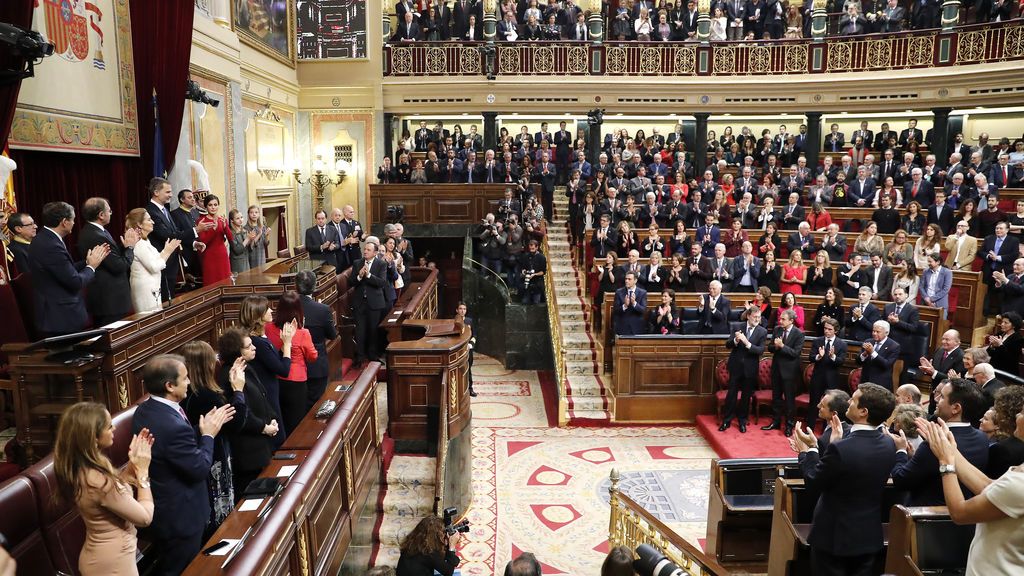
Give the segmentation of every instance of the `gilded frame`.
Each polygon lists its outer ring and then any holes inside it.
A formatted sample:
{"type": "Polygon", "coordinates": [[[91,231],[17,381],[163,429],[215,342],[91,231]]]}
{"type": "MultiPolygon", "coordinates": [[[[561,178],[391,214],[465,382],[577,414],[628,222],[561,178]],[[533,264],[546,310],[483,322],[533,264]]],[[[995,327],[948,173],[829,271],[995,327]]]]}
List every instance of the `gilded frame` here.
{"type": "MultiPolygon", "coordinates": [[[[277,60],[294,68],[296,64],[296,19],[294,1],[290,0],[284,3],[287,7],[287,21],[284,25],[283,33],[286,35],[286,54],[282,52],[241,24],[239,18],[240,3],[247,3],[251,0],[231,0],[231,27],[245,44],[277,60]]],[[[283,32],[282,30],[273,30],[275,34],[283,32]]]]}

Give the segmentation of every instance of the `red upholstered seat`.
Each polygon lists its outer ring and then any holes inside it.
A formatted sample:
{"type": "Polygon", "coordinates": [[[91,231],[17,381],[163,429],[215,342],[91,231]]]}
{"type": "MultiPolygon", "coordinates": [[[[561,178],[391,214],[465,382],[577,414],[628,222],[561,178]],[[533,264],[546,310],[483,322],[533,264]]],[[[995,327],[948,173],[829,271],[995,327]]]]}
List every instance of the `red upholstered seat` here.
{"type": "Polygon", "coordinates": [[[762,358],[759,363],[758,378],[758,389],[754,392],[755,410],[755,422],[760,420],[760,410],[762,405],[766,405],[770,408],[772,404],[771,373],[772,358],[762,358]]]}
{"type": "Polygon", "coordinates": [[[51,561],[40,525],[37,507],[38,498],[33,484],[26,476],[17,476],[0,486],[0,531],[6,536],[11,547],[11,554],[18,563],[18,574],[33,575],[54,574],[56,569],[51,561]]]}
{"type": "Polygon", "coordinates": [[[718,420],[722,421],[722,411],[727,395],[727,391],[729,376],[727,362],[724,358],[717,363],[714,374],[714,379],[717,389],[715,395],[716,399],[718,420]]]}
{"type": "Polygon", "coordinates": [[[852,395],[858,388],[861,380],[862,368],[855,368],[850,372],[848,381],[850,394],[852,395]]]}
{"type": "Polygon", "coordinates": [[[44,540],[55,569],[70,574],[77,574],[78,558],[85,539],[85,528],[84,523],[76,507],[69,503],[57,504],[52,496],[58,491],[52,454],[26,470],[24,474],[31,482],[35,491],[36,499],[35,505],[40,515],[39,521],[44,540]]]}
{"type": "MultiPolygon", "coordinates": [[[[802,410],[806,410],[810,402],[810,397],[809,392],[805,392],[796,396],[795,400],[795,404],[798,411],[802,410]]],[[[809,390],[811,378],[814,370],[815,364],[809,364],[804,368],[803,379],[803,390],[809,390]]]]}

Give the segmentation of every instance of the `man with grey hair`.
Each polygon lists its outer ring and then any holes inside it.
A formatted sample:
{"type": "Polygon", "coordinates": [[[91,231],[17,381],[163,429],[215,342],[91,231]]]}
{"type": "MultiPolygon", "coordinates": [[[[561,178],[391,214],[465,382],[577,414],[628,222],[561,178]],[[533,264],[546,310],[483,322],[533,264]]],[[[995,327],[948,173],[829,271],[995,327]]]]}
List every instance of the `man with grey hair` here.
{"type": "Polygon", "coordinates": [[[991,407],[994,403],[995,394],[1002,388],[1007,385],[996,378],[995,369],[990,363],[979,363],[974,366],[971,376],[985,397],[985,402],[987,407],[991,407]]]}
{"type": "Polygon", "coordinates": [[[379,244],[369,237],[362,248],[362,257],[353,263],[351,281],[355,289],[353,300],[356,328],[355,340],[356,344],[356,366],[366,361],[380,361],[378,325],[386,311],[386,302],[384,292],[384,286],[386,282],[388,265],[383,259],[377,257],[379,244]]]}
{"type": "Polygon", "coordinates": [[[900,345],[889,337],[890,325],[886,320],[876,320],[872,326],[872,339],[864,342],[862,346],[862,352],[857,356],[857,361],[862,367],[861,381],[874,383],[886,388],[891,391],[893,387],[893,368],[900,355],[900,345]]]}
{"type": "Polygon", "coordinates": [[[712,280],[709,284],[708,293],[700,296],[697,309],[699,322],[699,334],[729,334],[729,318],[731,310],[731,302],[722,294],[723,286],[719,280],[712,280]]]}
{"type": "Polygon", "coordinates": [[[934,187],[932,183],[923,179],[923,170],[919,167],[911,168],[909,181],[904,183],[904,192],[903,197],[906,203],[914,201],[918,202],[924,211],[934,202],[934,187]]]}
{"type": "Polygon", "coordinates": [[[778,323],[772,340],[768,341],[767,348],[773,353],[771,371],[773,421],[761,429],[768,431],[784,427],[784,434],[790,437],[796,424],[795,405],[795,397],[797,390],[797,385],[801,380],[800,362],[805,336],[803,332],[795,326],[796,314],[793,309],[785,309],[779,314],[778,323]]]}
{"type": "MultiPolygon", "coordinates": [[[[932,381],[932,390],[936,389],[941,382],[948,377],[951,370],[957,373],[964,373],[963,361],[964,357],[964,350],[960,348],[961,338],[958,330],[950,329],[943,333],[940,340],[940,347],[935,351],[931,360],[924,357],[919,358],[919,369],[921,373],[932,381]]],[[[934,397],[931,403],[930,411],[934,411],[934,397]]]]}

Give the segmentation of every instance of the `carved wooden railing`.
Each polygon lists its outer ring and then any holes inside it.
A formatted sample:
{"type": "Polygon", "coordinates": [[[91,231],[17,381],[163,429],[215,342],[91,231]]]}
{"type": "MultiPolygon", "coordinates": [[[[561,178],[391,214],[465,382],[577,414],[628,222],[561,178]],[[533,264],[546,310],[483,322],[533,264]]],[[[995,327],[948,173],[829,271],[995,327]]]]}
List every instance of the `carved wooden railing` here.
{"type": "Polygon", "coordinates": [[[689,576],[726,576],[731,573],[724,568],[712,557],[707,555],[676,533],[624,493],[618,489],[619,473],[613,469],[610,475],[611,484],[609,488],[610,502],[609,547],[624,546],[634,551],[640,544],[647,544],[659,550],[669,560],[676,564],[689,576]]]}
{"type": "Polygon", "coordinates": [[[566,384],[567,373],[566,372],[564,351],[561,338],[562,332],[557,304],[555,298],[554,286],[556,281],[552,271],[552,260],[549,249],[547,236],[543,238],[544,253],[550,256],[546,259],[545,282],[545,292],[551,341],[558,395],[558,423],[560,427],[565,426],[568,420],[568,406],[566,384]]]}
{"type": "MultiPolygon", "coordinates": [[[[1024,20],[1017,19],[999,23],[963,26],[950,31],[936,29],[886,34],[872,34],[853,37],[830,37],[822,41],[801,39],[749,42],[715,42],[707,45],[679,42],[609,42],[599,45],[571,41],[495,43],[493,75],[509,77],[536,75],[579,76],[598,75],[621,76],[692,76],[813,74],[956,66],[1010,60],[1024,59],[1024,20]]],[[[487,73],[486,56],[479,50],[484,43],[456,42],[413,42],[384,45],[384,76],[478,76],[487,73]]]]}

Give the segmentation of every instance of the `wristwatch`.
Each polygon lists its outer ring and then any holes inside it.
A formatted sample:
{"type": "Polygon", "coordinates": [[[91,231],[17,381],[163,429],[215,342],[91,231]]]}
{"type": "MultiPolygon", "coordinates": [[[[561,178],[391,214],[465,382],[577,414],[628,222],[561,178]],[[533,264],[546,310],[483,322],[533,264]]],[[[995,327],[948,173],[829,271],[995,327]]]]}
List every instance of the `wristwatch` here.
{"type": "Polygon", "coordinates": [[[140,488],[149,489],[150,489],[150,480],[147,476],[147,478],[141,478],[137,479],[140,488]]]}
{"type": "Polygon", "coordinates": [[[952,464],[940,464],[939,471],[940,475],[952,474],[956,474],[955,466],[952,464]]]}

